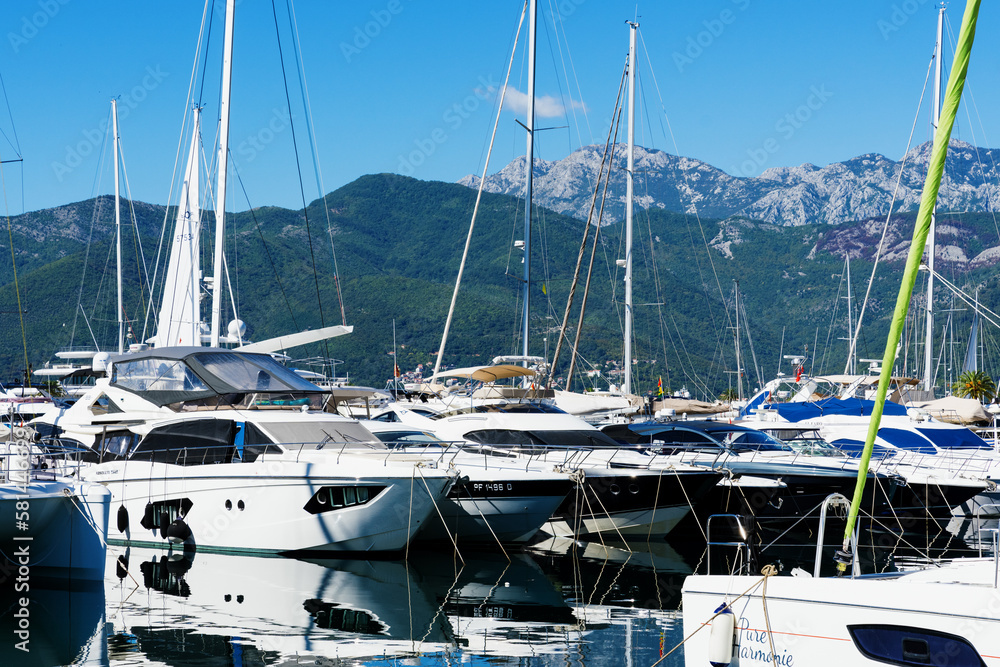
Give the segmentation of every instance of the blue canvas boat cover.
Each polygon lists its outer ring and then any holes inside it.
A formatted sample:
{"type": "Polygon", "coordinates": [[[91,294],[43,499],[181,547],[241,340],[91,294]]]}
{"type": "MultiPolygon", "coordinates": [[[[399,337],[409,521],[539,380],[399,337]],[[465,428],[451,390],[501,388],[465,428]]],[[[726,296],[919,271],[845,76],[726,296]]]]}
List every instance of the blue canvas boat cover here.
{"type": "Polygon", "coordinates": [[[967,428],[951,428],[937,429],[917,428],[916,430],[940,448],[945,449],[992,449],[990,445],[979,436],[967,428]]]}
{"type": "MultiPolygon", "coordinates": [[[[874,405],[874,401],[856,398],[842,399],[828,398],[813,402],[799,402],[779,403],[774,406],[781,417],[791,422],[795,422],[827,415],[839,415],[870,416],[874,405]]],[[[902,405],[889,401],[885,401],[883,415],[906,415],[906,408],[902,405]]]]}
{"type": "Polygon", "coordinates": [[[921,453],[935,454],[937,451],[934,446],[929,440],[918,433],[910,430],[891,428],[880,428],[878,434],[882,439],[899,449],[921,453]]]}

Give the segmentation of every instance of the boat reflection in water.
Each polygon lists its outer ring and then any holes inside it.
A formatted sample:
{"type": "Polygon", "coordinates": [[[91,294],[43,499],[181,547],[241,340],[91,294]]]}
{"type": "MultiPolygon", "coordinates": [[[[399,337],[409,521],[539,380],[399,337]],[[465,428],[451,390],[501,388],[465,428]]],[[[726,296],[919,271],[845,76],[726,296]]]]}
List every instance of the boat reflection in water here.
{"type": "Polygon", "coordinates": [[[48,667],[67,664],[85,666],[108,665],[108,658],[105,628],[105,592],[101,582],[69,580],[45,582],[31,578],[30,571],[27,577],[4,570],[0,586],[0,665],[24,667],[48,667]]]}
{"type": "MultiPolygon", "coordinates": [[[[329,660],[348,659],[354,664],[382,664],[387,658],[467,661],[477,656],[522,660],[521,664],[544,664],[547,656],[592,654],[597,663],[620,664],[624,650],[641,665],[654,661],[664,635],[680,624],[676,612],[645,608],[657,595],[635,601],[631,564],[607,559],[607,576],[599,585],[579,579],[583,567],[589,576],[600,568],[598,559],[576,557],[570,546],[561,555],[552,550],[529,553],[463,553],[464,561],[436,552],[411,550],[408,561],[372,560],[304,560],[119,547],[109,549],[107,589],[108,653],[114,664],[225,665],[270,664],[329,664],[329,660]],[[587,565],[575,569],[567,564],[574,560],[587,565]]],[[[649,568],[639,567],[636,576],[649,576],[649,568]]]]}
{"type": "MultiPolygon", "coordinates": [[[[117,636],[136,638],[131,651],[140,652],[149,660],[162,660],[174,665],[192,664],[204,655],[222,657],[238,654],[269,664],[282,657],[368,658],[385,654],[409,655],[440,650],[453,644],[450,631],[435,602],[403,561],[332,560],[313,562],[289,559],[138,549],[124,550],[116,548],[113,555],[127,557],[128,569],[122,578],[108,578],[109,619],[117,636]]],[[[117,563],[111,562],[108,571],[114,571],[117,563]]]]}

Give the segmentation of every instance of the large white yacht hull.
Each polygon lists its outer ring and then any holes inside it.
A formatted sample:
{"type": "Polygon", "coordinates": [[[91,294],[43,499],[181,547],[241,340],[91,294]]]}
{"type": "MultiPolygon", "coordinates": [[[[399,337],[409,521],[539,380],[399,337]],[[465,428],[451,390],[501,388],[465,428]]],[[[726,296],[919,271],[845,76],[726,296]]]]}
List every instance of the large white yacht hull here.
{"type": "Polygon", "coordinates": [[[431,469],[418,473],[411,463],[408,470],[359,457],[344,455],[339,462],[314,462],[283,459],[189,467],[142,461],[100,463],[84,471],[87,478],[99,480],[111,490],[116,511],[123,504],[129,516],[124,532],[113,528],[108,540],[114,544],[162,546],[166,540],[159,517],[165,510],[171,523],[179,514],[163,504],[187,500],[191,507],[180,517],[191,531],[185,541],[207,550],[250,553],[319,552],[368,552],[401,550],[422,525],[451,486],[452,477],[431,469]],[[322,488],[329,487],[363,488],[383,487],[366,502],[314,514],[304,509],[322,488]],[[152,527],[141,526],[148,504],[154,505],[152,527]]]}

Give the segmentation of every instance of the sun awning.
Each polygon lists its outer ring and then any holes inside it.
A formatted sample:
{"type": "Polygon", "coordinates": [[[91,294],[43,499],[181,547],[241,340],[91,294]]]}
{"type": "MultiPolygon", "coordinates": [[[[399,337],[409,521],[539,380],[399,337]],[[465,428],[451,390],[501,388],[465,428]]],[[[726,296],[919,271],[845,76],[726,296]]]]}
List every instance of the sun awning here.
{"type": "Polygon", "coordinates": [[[523,376],[532,376],[536,374],[534,370],[514,365],[502,364],[501,365],[459,368],[437,373],[431,378],[450,377],[459,377],[477,380],[485,382],[492,382],[501,379],[523,376]]]}

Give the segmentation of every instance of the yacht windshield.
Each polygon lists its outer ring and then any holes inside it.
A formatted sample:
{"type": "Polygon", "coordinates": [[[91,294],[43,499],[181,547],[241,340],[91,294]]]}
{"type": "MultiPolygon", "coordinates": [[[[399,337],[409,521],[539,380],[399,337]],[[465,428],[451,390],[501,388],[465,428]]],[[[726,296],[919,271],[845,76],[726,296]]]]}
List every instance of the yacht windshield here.
{"type": "Polygon", "coordinates": [[[721,429],[710,431],[710,435],[719,441],[737,450],[773,451],[790,450],[788,446],[763,432],[754,430],[734,430],[721,429]]]}
{"type": "Polygon", "coordinates": [[[269,356],[240,354],[236,353],[209,352],[201,354],[196,354],[192,357],[203,366],[205,370],[229,385],[237,392],[265,392],[270,393],[305,392],[318,391],[317,387],[292,371],[279,364],[269,356]]]}
{"type": "Polygon", "coordinates": [[[139,394],[158,404],[166,404],[181,400],[211,396],[215,393],[205,382],[201,380],[183,360],[147,357],[138,359],[114,363],[111,384],[139,394]]]}
{"type": "Polygon", "coordinates": [[[327,446],[343,448],[385,449],[385,445],[361,424],[354,421],[322,421],[257,422],[256,426],[267,433],[276,443],[296,449],[300,444],[303,449],[321,449],[327,446]]]}

